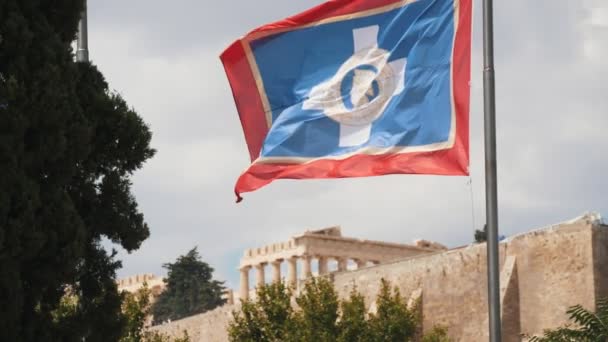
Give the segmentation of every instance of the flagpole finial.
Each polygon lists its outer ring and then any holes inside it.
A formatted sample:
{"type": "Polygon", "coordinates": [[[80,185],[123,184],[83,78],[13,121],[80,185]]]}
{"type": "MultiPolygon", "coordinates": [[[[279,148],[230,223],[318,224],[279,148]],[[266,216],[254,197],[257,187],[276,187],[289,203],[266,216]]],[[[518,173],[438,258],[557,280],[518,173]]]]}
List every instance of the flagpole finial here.
{"type": "Polygon", "coordinates": [[[86,0],[84,2],[84,6],[79,23],[78,28],[77,39],[77,43],[76,60],[79,62],[89,62],[88,39],[88,32],[87,9],[87,5],[86,0]]]}

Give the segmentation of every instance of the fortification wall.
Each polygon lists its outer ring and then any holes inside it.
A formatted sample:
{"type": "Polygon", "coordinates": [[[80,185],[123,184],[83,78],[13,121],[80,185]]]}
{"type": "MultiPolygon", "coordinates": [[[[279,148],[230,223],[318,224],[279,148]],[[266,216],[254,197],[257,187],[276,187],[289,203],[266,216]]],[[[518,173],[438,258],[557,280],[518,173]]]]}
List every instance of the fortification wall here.
{"type": "MultiPolygon", "coordinates": [[[[595,300],[595,272],[598,267],[606,267],[606,257],[597,252],[594,268],[592,236],[606,238],[607,233],[586,223],[577,223],[538,231],[516,236],[500,244],[501,285],[503,294],[504,341],[520,341],[519,333],[537,333],[544,329],[558,326],[566,322],[567,318],[564,312],[569,305],[580,304],[592,308],[595,300]],[[514,259],[513,270],[509,273],[504,267],[507,256],[514,259]]],[[[429,329],[436,324],[448,325],[451,337],[459,341],[488,341],[486,258],[486,244],[479,244],[438,254],[381,265],[367,269],[334,275],[334,282],[341,295],[346,296],[354,284],[365,295],[367,303],[372,303],[379,287],[380,279],[385,278],[398,287],[404,295],[418,290],[422,291],[423,329],[429,329]]],[[[604,279],[607,272],[600,272],[604,279]]]]}
{"type": "Polygon", "coordinates": [[[196,342],[223,342],[228,341],[227,327],[232,318],[232,312],[236,307],[233,305],[226,305],[202,314],[196,315],[179,320],[152,327],[150,330],[159,332],[175,338],[183,336],[185,330],[187,331],[191,341],[196,342]]]}
{"type": "MultiPolygon", "coordinates": [[[[569,305],[580,304],[593,309],[596,296],[608,295],[608,230],[606,226],[598,226],[584,220],[514,236],[500,244],[502,306],[504,342],[520,341],[519,333],[537,333],[566,323],[567,318],[564,312],[569,305]]],[[[486,250],[485,243],[430,255],[426,255],[352,271],[331,273],[332,278],[340,295],[346,297],[354,284],[365,297],[367,304],[372,308],[382,278],[389,280],[406,296],[414,293],[421,294],[423,315],[423,329],[428,330],[436,324],[442,324],[448,327],[450,336],[456,341],[488,341],[487,307],[486,250]]],[[[186,328],[194,341],[217,342],[227,341],[226,327],[231,318],[230,313],[236,306],[226,306],[210,312],[160,326],[154,329],[179,337],[186,328]]]]}

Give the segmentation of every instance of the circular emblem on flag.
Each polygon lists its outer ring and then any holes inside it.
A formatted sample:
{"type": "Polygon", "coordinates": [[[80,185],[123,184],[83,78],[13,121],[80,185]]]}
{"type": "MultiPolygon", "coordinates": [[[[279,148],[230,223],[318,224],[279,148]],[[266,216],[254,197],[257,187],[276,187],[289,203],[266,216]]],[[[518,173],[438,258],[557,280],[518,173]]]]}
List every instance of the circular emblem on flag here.
{"type": "Polygon", "coordinates": [[[379,47],[377,40],[378,26],[371,26],[353,30],[355,53],[343,63],[332,77],[312,88],[303,104],[303,109],[308,110],[315,109],[322,110],[325,115],[340,124],[339,146],[355,146],[365,143],[369,138],[371,131],[371,124],[382,115],[391,98],[403,90],[406,59],[402,58],[389,62],[390,52],[379,47]]]}
{"type": "Polygon", "coordinates": [[[335,101],[331,101],[324,109],[325,115],[338,122],[344,124],[357,126],[369,124],[380,116],[385,105],[393,95],[396,85],[394,74],[387,61],[389,55],[388,51],[376,48],[371,48],[357,52],[343,64],[336,74],[334,81],[330,87],[329,92],[337,95],[335,101]]]}

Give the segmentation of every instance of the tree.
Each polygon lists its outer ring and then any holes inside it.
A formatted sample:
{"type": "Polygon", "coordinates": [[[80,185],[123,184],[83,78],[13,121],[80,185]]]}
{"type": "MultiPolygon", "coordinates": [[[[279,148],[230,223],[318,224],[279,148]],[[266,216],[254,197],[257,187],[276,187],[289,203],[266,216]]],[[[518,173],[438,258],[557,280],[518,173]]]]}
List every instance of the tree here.
{"type": "Polygon", "coordinates": [[[134,293],[123,292],[122,313],[126,320],[126,326],[120,338],[119,342],[189,342],[190,340],[186,330],[181,337],[171,339],[168,335],[154,331],[146,331],[146,325],[151,313],[151,291],[144,282],[143,287],[134,293]]]}
{"type": "Polygon", "coordinates": [[[487,240],[487,226],[485,223],[484,226],[483,230],[476,230],[474,236],[475,242],[478,243],[486,242],[487,240]]]}
{"type": "Polygon", "coordinates": [[[124,298],[122,304],[122,312],[126,320],[126,325],[119,342],[141,342],[144,337],[144,330],[147,318],[150,313],[150,305],[151,291],[144,282],[143,287],[134,293],[124,292],[124,298]]]}
{"type": "Polygon", "coordinates": [[[574,324],[574,326],[566,326],[558,328],[554,330],[545,330],[542,337],[531,337],[529,342],[587,342],[608,341],[608,298],[600,298],[596,304],[596,311],[594,312],[586,309],[580,305],[571,306],[567,311],[570,319],[574,324]]]}
{"type": "Polygon", "coordinates": [[[190,342],[190,338],[184,329],[183,336],[173,339],[168,335],[155,331],[146,330],[148,321],[150,317],[152,307],[151,304],[152,292],[148,287],[146,283],[143,284],[145,285],[134,293],[123,292],[122,313],[126,321],[126,325],[118,342],[190,342]]]}
{"type": "MultiPolygon", "coordinates": [[[[298,309],[293,309],[292,300],[293,290],[280,283],[257,287],[256,301],[249,300],[242,302],[241,311],[233,311],[233,320],[229,325],[228,331],[230,340],[234,342],[270,342],[333,341],[346,342],[413,341],[420,329],[419,308],[409,308],[396,289],[391,289],[390,284],[383,279],[380,292],[376,300],[378,311],[374,314],[367,314],[363,297],[355,288],[351,292],[349,298],[343,300],[339,299],[330,281],[324,278],[313,278],[306,283],[302,291],[295,299],[298,309]]],[[[447,342],[447,329],[438,327],[431,331],[430,335],[424,337],[426,342],[447,342]]]]}
{"type": "Polygon", "coordinates": [[[249,300],[242,302],[241,312],[233,312],[234,321],[229,326],[228,332],[231,341],[249,342],[268,341],[278,342],[281,341],[291,341],[295,340],[294,332],[297,328],[295,326],[295,312],[292,307],[291,300],[293,292],[291,288],[286,287],[284,283],[278,283],[270,285],[258,287],[256,291],[257,302],[249,300]]]}
{"type": "Polygon", "coordinates": [[[405,341],[410,340],[414,337],[419,321],[417,312],[408,308],[407,304],[400,294],[399,290],[395,288],[391,291],[390,283],[382,278],[380,291],[376,299],[377,307],[376,313],[371,315],[368,322],[370,333],[370,341],[405,341]]]}
{"type": "Polygon", "coordinates": [[[0,339],[27,341],[111,341],[119,338],[125,323],[120,311],[121,299],[116,287],[115,272],[122,265],[115,258],[115,251],[108,252],[101,244],[102,239],[110,240],[130,252],[137,249],[150,233],[131,191],[131,174],[155,153],[150,147],[151,132],[142,120],[119,95],[111,93],[103,76],[91,63],[75,63],[71,47],[84,0],[29,1],[19,0],[0,1],[0,145],[0,305],[0,339]],[[57,315],[62,299],[69,293],[77,298],[74,310],[57,315]]]}
{"type": "Polygon", "coordinates": [[[340,306],[341,316],[338,325],[339,335],[337,341],[340,342],[352,342],[363,341],[368,337],[370,333],[367,321],[367,313],[363,296],[357,291],[356,287],[352,288],[349,298],[341,301],[340,306]]]}
{"type": "Polygon", "coordinates": [[[166,289],[162,292],[157,300],[154,304],[152,310],[155,324],[168,320],[174,320],[211,310],[226,303],[221,294],[224,290],[223,282],[212,279],[214,269],[206,263],[202,261],[196,247],[185,255],[180,257],[173,263],[167,263],[162,266],[168,270],[167,278],[164,281],[166,285],[166,289]]]}
{"type": "Polygon", "coordinates": [[[296,326],[299,333],[298,340],[307,341],[332,342],[336,340],[339,334],[337,321],[339,316],[339,300],[331,282],[324,278],[312,278],[304,284],[304,288],[300,295],[295,299],[300,309],[296,316],[296,326]]]}

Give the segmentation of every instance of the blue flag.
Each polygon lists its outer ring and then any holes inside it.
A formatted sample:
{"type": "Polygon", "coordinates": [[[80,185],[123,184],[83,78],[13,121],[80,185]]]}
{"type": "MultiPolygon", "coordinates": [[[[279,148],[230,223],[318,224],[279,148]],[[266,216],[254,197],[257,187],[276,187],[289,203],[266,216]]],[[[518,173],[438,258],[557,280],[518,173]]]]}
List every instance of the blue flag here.
{"type": "Polygon", "coordinates": [[[277,178],[319,178],[368,176],[395,173],[468,174],[468,124],[470,52],[470,0],[360,1],[333,1],[291,18],[259,28],[235,43],[225,51],[222,57],[235,97],[253,164],[237,181],[237,193],[254,190],[277,178]]]}

